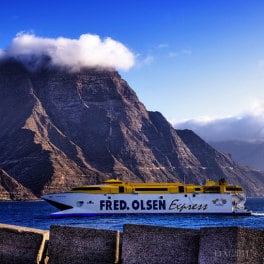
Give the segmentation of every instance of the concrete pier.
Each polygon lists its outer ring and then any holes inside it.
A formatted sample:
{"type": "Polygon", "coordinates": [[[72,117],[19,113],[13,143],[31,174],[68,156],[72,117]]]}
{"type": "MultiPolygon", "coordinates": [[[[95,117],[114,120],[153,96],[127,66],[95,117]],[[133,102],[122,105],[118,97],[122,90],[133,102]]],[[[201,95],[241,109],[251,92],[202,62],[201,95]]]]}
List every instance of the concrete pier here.
{"type": "Polygon", "coordinates": [[[198,263],[199,246],[199,231],[197,230],[178,228],[161,227],[157,226],[133,225],[124,225],[122,248],[122,263],[130,264],[139,263],[153,264],[168,263],[180,264],[185,263],[198,263]]]}
{"type": "Polygon", "coordinates": [[[39,264],[43,264],[46,256],[47,242],[49,238],[49,231],[42,230],[30,228],[16,226],[12,225],[0,224],[0,264],[13,264],[17,263],[22,264],[36,263],[39,264]]]}
{"type": "Polygon", "coordinates": [[[136,225],[124,225],[124,229],[123,233],[117,231],[65,226],[52,225],[50,231],[0,224],[0,264],[59,264],[61,263],[66,264],[71,263],[77,264],[92,263],[107,264],[111,263],[134,264],[175,264],[179,263],[194,264],[223,264],[264,264],[264,230],[239,227],[222,227],[202,228],[199,230],[156,226],[136,225]]]}
{"type": "Polygon", "coordinates": [[[219,264],[225,263],[236,264],[244,264],[253,263],[257,264],[264,263],[264,230],[260,230],[248,228],[236,227],[215,227],[210,228],[202,228],[200,236],[199,263],[204,264],[212,264],[210,263],[219,264]]]}
{"type": "Polygon", "coordinates": [[[49,242],[48,251],[49,264],[66,264],[103,263],[107,264],[119,262],[119,231],[105,230],[65,226],[57,226],[53,225],[50,229],[50,238],[49,242]]]}

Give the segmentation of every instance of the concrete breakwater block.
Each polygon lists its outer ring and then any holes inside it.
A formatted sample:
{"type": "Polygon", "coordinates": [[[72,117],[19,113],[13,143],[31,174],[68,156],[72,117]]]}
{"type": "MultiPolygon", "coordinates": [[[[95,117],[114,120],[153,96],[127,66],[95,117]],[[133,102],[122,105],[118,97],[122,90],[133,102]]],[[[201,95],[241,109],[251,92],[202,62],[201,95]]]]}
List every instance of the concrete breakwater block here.
{"type": "Polygon", "coordinates": [[[137,225],[132,225],[128,224],[124,226],[122,242],[122,264],[139,264],[143,263],[150,264],[159,264],[164,263],[169,264],[198,263],[199,245],[199,230],[153,226],[137,225]]]}
{"type": "Polygon", "coordinates": [[[52,225],[50,229],[50,238],[48,246],[48,264],[74,264],[95,263],[97,264],[118,263],[119,255],[119,231],[86,228],[66,226],[52,225]]]}
{"type": "Polygon", "coordinates": [[[43,263],[44,261],[46,250],[46,244],[49,235],[49,231],[47,231],[30,228],[15,226],[12,225],[0,224],[0,264],[12,264],[16,263],[23,264],[43,263]]]}
{"type": "Polygon", "coordinates": [[[259,264],[264,263],[264,230],[253,229],[249,228],[235,227],[212,227],[208,228],[201,228],[200,243],[199,264],[220,264],[224,263],[233,264],[246,264],[250,263],[259,264]]]}

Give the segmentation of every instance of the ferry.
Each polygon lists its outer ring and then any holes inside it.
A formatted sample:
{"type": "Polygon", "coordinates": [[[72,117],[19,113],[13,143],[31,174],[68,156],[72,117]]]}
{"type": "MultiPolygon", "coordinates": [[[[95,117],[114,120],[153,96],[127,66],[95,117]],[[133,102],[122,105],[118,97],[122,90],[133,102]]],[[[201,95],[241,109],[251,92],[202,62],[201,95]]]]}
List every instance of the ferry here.
{"type": "Polygon", "coordinates": [[[65,216],[93,216],[123,214],[220,214],[243,215],[250,215],[250,211],[245,207],[246,197],[241,187],[234,185],[228,185],[223,178],[217,182],[208,180],[205,185],[183,184],[179,182],[171,183],[155,183],[127,182],[117,179],[108,179],[103,184],[74,187],[70,192],[43,195],[42,199],[61,210],[50,215],[54,217],[65,216]]]}

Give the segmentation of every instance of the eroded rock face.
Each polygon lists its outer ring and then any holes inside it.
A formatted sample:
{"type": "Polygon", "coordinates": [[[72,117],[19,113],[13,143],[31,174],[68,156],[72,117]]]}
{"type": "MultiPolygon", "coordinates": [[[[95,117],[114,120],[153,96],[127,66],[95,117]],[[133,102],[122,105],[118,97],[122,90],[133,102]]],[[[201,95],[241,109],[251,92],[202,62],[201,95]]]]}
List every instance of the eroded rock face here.
{"type": "Polygon", "coordinates": [[[0,170],[0,200],[34,200],[38,198],[31,192],[31,191],[20,184],[6,173],[6,172],[1,169],[0,170]]]}
{"type": "Polygon", "coordinates": [[[227,156],[216,151],[193,133],[186,131],[176,131],[160,113],[147,111],[134,92],[115,70],[84,69],[78,73],[70,73],[62,69],[46,69],[36,72],[29,72],[16,62],[8,61],[0,65],[0,165],[10,176],[37,196],[43,193],[65,191],[76,185],[98,183],[109,177],[117,177],[124,180],[139,181],[183,181],[197,183],[202,183],[207,179],[218,179],[224,177],[232,183],[242,183],[250,195],[259,194],[264,185],[263,173],[241,167],[235,163],[227,156]]]}

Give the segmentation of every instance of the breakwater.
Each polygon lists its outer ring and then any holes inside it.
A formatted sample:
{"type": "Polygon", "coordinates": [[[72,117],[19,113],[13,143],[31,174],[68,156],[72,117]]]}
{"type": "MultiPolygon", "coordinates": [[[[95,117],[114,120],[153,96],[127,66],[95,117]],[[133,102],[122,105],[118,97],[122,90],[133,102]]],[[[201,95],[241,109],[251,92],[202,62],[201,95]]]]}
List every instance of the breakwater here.
{"type": "Polygon", "coordinates": [[[264,230],[238,227],[216,227],[202,228],[198,230],[192,229],[165,227],[145,225],[136,225],[126,224],[123,228],[123,232],[118,231],[67,226],[56,225],[52,225],[49,230],[44,230],[34,229],[4,224],[0,224],[0,264],[29,264],[33,263],[42,264],[58,264],[111,263],[136,264],[145,263],[149,264],[172,263],[187,264],[192,263],[211,264],[224,263],[241,264],[245,263],[259,264],[264,263],[264,230]]]}

